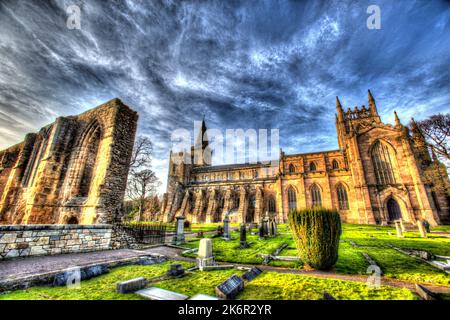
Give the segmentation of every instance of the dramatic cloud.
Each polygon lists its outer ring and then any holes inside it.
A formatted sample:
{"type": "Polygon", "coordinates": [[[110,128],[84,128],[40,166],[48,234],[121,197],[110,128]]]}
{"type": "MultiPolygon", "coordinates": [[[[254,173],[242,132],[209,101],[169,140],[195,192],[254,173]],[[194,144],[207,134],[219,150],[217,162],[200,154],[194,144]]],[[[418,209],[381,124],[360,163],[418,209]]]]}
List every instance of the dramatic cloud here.
{"type": "Polygon", "coordinates": [[[19,142],[27,132],[35,131],[58,116],[76,114],[93,107],[114,97],[120,98],[139,113],[139,134],[149,135],[155,145],[155,170],[165,184],[171,132],[177,128],[193,129],[193,123],[204,115],[209,127],[222,129],[231,128],[280,129],[280,145],[288,154],[338,148],[334,124],[335,96],[339,95],[345,107],[367,104],[367,89],[372,88],[383,121],[392,122],[395,109],[405,124],[412,115],[419,120],[431,114],[450,111],[450,10],[448,1],[375,1],[381,8],[381,30],[369,30],[366,25],[368,7],[373,1],[183,1],[37,1],[1,1],[0,9],[0,148],[19,142]],[[69,30],[66,25],[68,7],[74,4],[81,8],[81,30],[69,30]]]}

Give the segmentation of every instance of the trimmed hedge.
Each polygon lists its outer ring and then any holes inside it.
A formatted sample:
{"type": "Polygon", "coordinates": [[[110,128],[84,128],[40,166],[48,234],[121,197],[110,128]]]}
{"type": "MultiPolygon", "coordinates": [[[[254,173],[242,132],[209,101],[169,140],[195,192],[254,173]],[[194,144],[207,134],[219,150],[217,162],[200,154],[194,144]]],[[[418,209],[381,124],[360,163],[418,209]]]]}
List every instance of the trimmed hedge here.
{"type": "Polygon", "coordinates": [[[320,208],[311,208],[300,210],[292,210],[289,214],[289,222],[297,248],[299,258],[307,265],[314,269],[327,270],[331,268],[336,264],[338,257],[339,241],[342,230],[341,222],[339,213],[335,210],[320,208]]]}

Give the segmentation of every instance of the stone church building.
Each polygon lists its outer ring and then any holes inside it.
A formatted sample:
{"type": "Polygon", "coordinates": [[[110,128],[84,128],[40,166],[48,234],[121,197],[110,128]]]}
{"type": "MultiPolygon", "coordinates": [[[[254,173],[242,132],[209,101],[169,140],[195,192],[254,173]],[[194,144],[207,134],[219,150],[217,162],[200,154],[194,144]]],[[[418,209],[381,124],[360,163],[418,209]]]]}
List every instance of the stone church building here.
{"type": "Polygon", "coordinates": [[[0,152],[0,224],[85,224],[110,223],[117,219],[122,206],[134,141],[138,117],[136,113],[118,99],[114,99],[106,103],[77,116],[61,117],[51,124],[43,128],[37,133],[28,134],[23,142],[0,152]]]}
{"type": "MultiPolygon", "coordinates": [[[[383,123],[377,111],[375,100],[369,90],[368,95],[368,105],[344,111],[338,98],[336,98],[336,126],[339,149],[330,151],[295,154],[280,152],[278,166],[274,167],[262,163],[213,166],[202,163],[176,165],[172,153],[170,158],[167,191],[164,195],[160,220],[173,221],[176,216],[185,216],[190,222],[220,222],[227,212],[232,222],[259,222],[266,213],[276,218],[280,222],[286,222],[289,210],[317,206],[338,209],[343,222],[365,224],[387,224],[398,219],[411,224],[423,218],[433,225],[450,223],[449,203],[450,199],[450,184],[445,166],[439,162],[434,154],[430,155],[425,139],[413,119],[411,131],[401,123],[396,113],[394,125],[383,123]]],[[[205,151],[209,147],[204,120],[195,147],[205,151]]],[[[189,156],[193,157],[194,145],[189,156]]]]}

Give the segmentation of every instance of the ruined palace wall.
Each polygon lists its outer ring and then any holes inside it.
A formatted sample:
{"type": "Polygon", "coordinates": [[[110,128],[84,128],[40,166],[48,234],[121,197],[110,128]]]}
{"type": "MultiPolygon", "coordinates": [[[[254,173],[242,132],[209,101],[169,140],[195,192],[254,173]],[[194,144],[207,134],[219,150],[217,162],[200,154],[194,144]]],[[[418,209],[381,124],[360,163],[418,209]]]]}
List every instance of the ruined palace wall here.
{"type": "Polygon", "coordinates": [[[11,168],[7,168],[0,172],[0,177],[3,191],[0,200],[0,224],[44,224],[71,223],[93,224],[98,223],[111,223],[119,214],[126,186],[129,165],[137,124],[137,114],[118,99],[114,99],[106,103],[77,116],[61,117],[54,123],[41,129],[39,133],[34,135],[27,135],[24,145],[11,168]]]}

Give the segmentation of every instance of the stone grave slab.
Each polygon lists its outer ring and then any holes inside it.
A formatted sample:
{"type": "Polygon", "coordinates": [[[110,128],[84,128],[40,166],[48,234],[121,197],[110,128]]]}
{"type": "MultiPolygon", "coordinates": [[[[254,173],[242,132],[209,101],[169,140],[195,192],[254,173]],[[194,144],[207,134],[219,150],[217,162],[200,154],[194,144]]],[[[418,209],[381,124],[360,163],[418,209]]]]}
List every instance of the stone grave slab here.
{"type": "Polygon", "coordinates": [[[215,289],[217,297],[228,300],[230,299],[234,299],[240,291],[241,292],[244,288],[244,283],[242,279],[236,275],[233,275],[225,281],[217,286],[215,289]]]}
{"type": "Polygon", "coordinates": [[[254,267],[252,268],[242,275],[242,279],[246,280],[247,281],[251,281],[256,278],[256,277],[262,273],[262,270],[257,267],[254,267]]]}
{"type": "Polygon", "coordinates": [[[130,293],[142,289],[147,285],[148,281],[143,277],[139,277],[122,282],[118,283],[116,287],[116,291],[119,293],[130,293]]]}
{"type": "Polygon", "coordinates": [[[150,288],[140,290],[136,292],[135,293],[147,299],[154,300],[187,300],[188,296],[175,292],[167,290],[154,287],[150,287],[150,288]]]}
{"type": "Polygon", "coordinates": [[[197,294],[188,299],[191,300],[219,300],[218,298],[213,296],[202,294],[197,294]]]}

